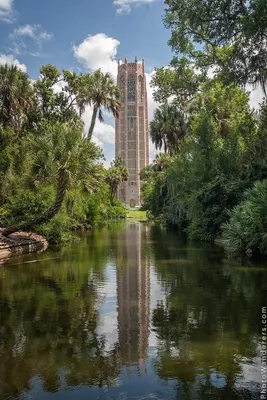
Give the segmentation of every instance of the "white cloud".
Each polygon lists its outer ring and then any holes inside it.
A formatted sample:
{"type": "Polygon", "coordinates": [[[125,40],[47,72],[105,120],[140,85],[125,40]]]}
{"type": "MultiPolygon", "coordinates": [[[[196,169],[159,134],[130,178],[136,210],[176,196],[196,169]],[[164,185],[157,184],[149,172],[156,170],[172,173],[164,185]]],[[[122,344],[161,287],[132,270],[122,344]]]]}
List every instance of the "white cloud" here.
{"type": "Polygon", "coordinates": [[[153,99],[153,90],[151,86],[150,85],[152,76],[154,75],[155,71],[150,72],[152,73],[146,73],[147,89],[147,93],[148,111],[148,119],[150,122],[153,118],[154,112],[158,106],[158,105],[153,99]]]}
{"type": "Polygon", "coordinates": [[[26,26],[21,26],[15,29],[13,34],[11,35],[19,36],[23,36],[34,37],[35,33],[34,34],[35,28],[33,26],[29,25],[24,25],[26,26]]]}
{"type": "Polygon", "coordinates": [[[105,156],[105,160],[103,160],[103,164],[106,169],[110,168],[111,164],[111,163],[114,159],[116,157],[107,156],[109,157],[105,156]]]}
{"type": "Polygon", "coordinates": [[[55,93],[59,93],[62,92],[62,91],[67,84],[65,83],[67,82],[62,81],[58,81],[60,82],[55,83],[52,88],[53,89],[55,93]]]}
{"type": "Polygon", "coordinates": [[[253,90],[252,88],[252,90],[248,88],[246,89],[251,90],[250,95],[250,104],[252,108],[259,109],[260,102],[261,104],[264,98],[264,95],[262,89],[259,87],[255,89],[253,90]]]}
{"type": "Polygon", "coordinates": [[[13,0],[0,0],[0,20],[3,20],[8,22],[11,20],[12,14],[12,10],[13,0]]]}
{"type": "Polygon", "coordinates": [[[100,123],[99,120],[96,124],[94,132],[94,136],[104,143],[113,144],[115,144],[115,128],[111,125],[109,125],[104,123],[100,123]]]}
{"type": "Polygon", "coordinates": [[[13,55],[10,55],[0,54],[0,65],[4,65],[6,64],[10,65],[14,65],[21,69],[24,72],[26,72],[27,69],[25,64],[21,64],[13,55]]]}
{"type": "Polygon", "coordinates": [[[12,37],[27,37],[31,38],[37,42],[39,43],[45,41],[50,41],[53,36],[53,34],[48,32],[44,30],[41,29],[43,28],[39,25],[23,25],[25,26],[20,26],[13,31],[12,37]]]}
{"type": "MultiPolygon", "coordinates": [[[[101,123],[98,119],[96,122],[92,139],[94,143],[95,143],[102,148],[104,148],[103,147],[105,143],[110,144],[115,144],[115,130],[114,126],[105,123],[101,123]]],[[[92,115],[92,108],[88,106],[87,106],[83,115],[82,118],[85,124],[85,130],[86,134],[88,132],[91,121],[92,115]]]]}
{"type": "Polygon", "coordinates": [[[156,1],[157,0],[114,0],[113,3],[115,5],[117,14],[129,14],[131,11],[132,7],[136,6],[147,5],[152,3],[156,1]]]}
{"type": "MultiPolygon", "coordinates": [[[[147,93],[148,113],[148,121],[150,122],[153,118],[154,112],[158,106],[158,105],[153,99],[153,91],[150,85],[151,79],[155,71],[146,74],[147,88],[147,93]]],[[[155,157],[155,156],[160,152],[156,150],[155,146],[152,142],[149,134],[149,161],[151,164],[155,157]]]]}
{"type": "Polygon", "coordinates": [[[78,61],[82,63],[88,70],[95,70],[100,68],[104,72],[108,72],[112,74],[115,79],[117,72],[117,60],[116,62],[117,49],[120,43],[119,41],[113,38],[109,37],[102,33],[100,33],[93,36],[87,36],[81,44],[77,46],[73,46],[74,55],[78,61]]]}
{"type": "Polygon", "coordinates": [[[31,40],[37,44],[39,48],[41,48],[43,43],[48,41],[52,39],[53,35],[52,33],[48,33],[47,31],[43,30],[41,26],[39,25],[22,25],[24,26],[20,26],[14,30],[10,37],[13,41],[13,45],[14,47],[13,51],[17,54],[20,54],[22,50],[27,48],[26,41],[25,43],[26,38],[31,40]]]}

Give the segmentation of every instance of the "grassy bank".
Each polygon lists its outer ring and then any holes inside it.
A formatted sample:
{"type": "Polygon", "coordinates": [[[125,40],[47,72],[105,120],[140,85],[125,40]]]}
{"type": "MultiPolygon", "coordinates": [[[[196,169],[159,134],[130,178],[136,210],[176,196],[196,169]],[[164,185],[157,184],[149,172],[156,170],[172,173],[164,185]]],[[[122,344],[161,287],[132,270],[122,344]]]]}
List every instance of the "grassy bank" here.
{"type": "Polygon", "coordinates": [[[147,221],[146,211],[134,210],[128,210],[127,213],[127,218],[136,220],[141,221],[147,221]]]}

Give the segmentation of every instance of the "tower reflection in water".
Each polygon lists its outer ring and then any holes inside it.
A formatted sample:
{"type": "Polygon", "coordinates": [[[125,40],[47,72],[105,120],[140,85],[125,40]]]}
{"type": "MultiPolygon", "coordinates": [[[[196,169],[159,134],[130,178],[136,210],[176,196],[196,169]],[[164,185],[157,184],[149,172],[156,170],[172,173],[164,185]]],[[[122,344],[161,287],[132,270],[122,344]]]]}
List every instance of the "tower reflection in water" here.
{"type": "Polygon", "coordinates": [[[120,258],[117,268],[117,295],[118,317],[118,330],[120,354],[122,363],[127,367],[135,365],[141,373],[146,371],[146,360],[148,356],[148,345],[150,317],[150,268],[147,250],[148,236],[148,227],[142,224],[130,223],[125,230],[118,254],[120,258]]]}

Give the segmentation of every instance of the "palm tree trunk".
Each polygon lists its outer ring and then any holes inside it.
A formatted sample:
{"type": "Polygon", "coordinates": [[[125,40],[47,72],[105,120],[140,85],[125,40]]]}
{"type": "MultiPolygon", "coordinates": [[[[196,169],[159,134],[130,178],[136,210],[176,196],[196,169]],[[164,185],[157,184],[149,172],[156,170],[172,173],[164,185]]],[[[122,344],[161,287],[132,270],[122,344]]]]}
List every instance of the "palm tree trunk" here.
{"type": "Polygon", "coordinates": [[[163,140],[164,144],[164,152],[166,155],[167,151],[167,145],[165,137],[163,140]]]}
{"type": "Polygon", "coordinates": [[[267,98],[267,95],[265,83],[264,79],[261,83],[261,85],[265,98],[267,98]]]}
{"type": "Polygon", "coordinates": [[[1,233],[5,236],[7,236],[15,232],[22,231],[26,231],[31,230],[38,225],[40,225],[49,221],[58,213],[62,205],[64,199],[68,184],[68,176],[65,170],[60,170],[58,178],[58,181],[56,197],[53,203],[45,213],[39,217],[37,217],[28,221],[21,223],[17,225],[5,228],[1,233]]]}
{"type": "Polygon", "coordinates": [[[112,205],[113,199],[113,189],[111,184],[110,189],[110,201],[112,205]]]}
{"type": "Polygon", "coordinates": [[[88,133],[88,137],[87,135],[88,140],[91,140],[92,136],[96,121],[97,113],[98,109],[97,105],[94,105],[92,117],[90,127],[88,133]]]}

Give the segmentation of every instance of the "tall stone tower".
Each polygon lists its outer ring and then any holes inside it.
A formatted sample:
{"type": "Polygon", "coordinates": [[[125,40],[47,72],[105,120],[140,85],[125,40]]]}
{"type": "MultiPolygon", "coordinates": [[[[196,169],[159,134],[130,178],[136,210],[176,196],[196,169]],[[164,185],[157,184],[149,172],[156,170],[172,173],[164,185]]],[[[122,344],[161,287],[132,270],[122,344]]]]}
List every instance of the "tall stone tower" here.
{"type": "Polygon", "coordinates": [[[121,90],[121,101],[122,105],[119,116],[116,120],[116,130],[115,151],[116,157],[120,156],[128,170],[129,174],[129,179],[120,186],[118,193],[118,199],[130,207],[134,208],[141,205],[141,194],[140,171],[149,164],[148,124],[147,101],[146,78],[144,70],[144,59],[141,63],[135,57],[135,62],[128,63],[126,58],[123,64],[118,60],[118,72],[117,83],[121,90]]]}

